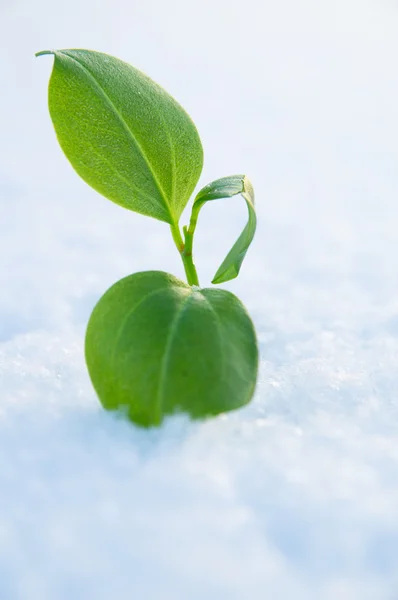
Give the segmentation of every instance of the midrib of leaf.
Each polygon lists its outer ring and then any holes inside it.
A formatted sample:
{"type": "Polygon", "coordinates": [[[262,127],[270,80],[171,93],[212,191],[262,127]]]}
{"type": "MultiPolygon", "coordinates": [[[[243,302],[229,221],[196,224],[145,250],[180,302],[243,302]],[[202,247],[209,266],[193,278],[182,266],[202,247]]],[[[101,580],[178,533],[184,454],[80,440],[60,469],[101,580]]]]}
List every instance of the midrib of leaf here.
{"type": "Polygon", "coordinates": [[[223,344],[222,340],[221,325],[221,321],[219,316],[217,312],[212,305],[209,299],[202,293],[201,294],[201,295],[205,300],[215,317],[218,334],[220,342],[220,347],[222,360],[221,373],[221,377],[224,376],[226,363],[225,358],[224,344],[223,344]]]}
{"type": "Polygon", "coordinates": [[[176,170],[175,151],[174,142],[171,137],[168,127],[161,112],[154,102],[150,98],[149,101],[153,109],[157,112],[158,116],[162,122],[166,133],[169,144],[172,163],[172,195],[171,193],[172,201],[172,205],[175,206],[175,200],[176,178],[176,170]]]}
{"type": "Polygon", "coordinates": [[[150,204],[153,200],[152,196],[146,192],[143,192],[139,187],[135,185],[131,182],[118,171],[107,158],[99,153],[91,143],[86,141],[91,148],[92,152],[99,157],[101,161],[105,162],[118,178],[122,181],[134,192],[139,193],[143,197],[149,200],[150,204]]]}
{"type": "MultiPolygon", "coordinates": [[[[176,203],[176,191],[177,171],[177,167],[175,157],[175,145],[170,133],[169,129],[159,108],[150,100],[152,106],[156,111],[158,115],[164,126],[168,140],[170,145],[170,149],[172,161],[172,203],[174,207],[176,203]]],[[[191,183],[194,179],[197,180],[197,176],[192,168],[191,170],[191,175],[189,179],[189,187],[187,184],[186,188],[192,188],[191,183]]],[[[196,127],[194,123],[191,119],[189,115],[186,115],[188,119],[191,123],[194,130],[197,133],[196,127]]],[[[185,112],[183,108],[176,103],[176,105],[181,111],[185,112]]],[[[190,198],[185,198],[186,201],[190,198]]],[[[170,99],[175,102],[173,98],[170,99]]]]}
{"type": "MultiPolygon", "coordinates": [[[[220,347],[221,351],[222,363],[220,379],[222,378],[225,373],[226,362],[225,357],[224,344],[222,343],[221,324],[221,320],[217,312],[212,305],[208,298],[202,293],[202,296],[206,301],[211,310],[215,316],[220,340],[220,347]]],[[[253,388],[257,385],[255,380],[253,384],[250,388],[246,398],[244,404],[247,404],[251,397],[253,392],[253,388]]]]}
{"type": "MultiPolygon", "coordinates": [[[[167,127],[165,127],[170,145],[171,156],[172,162],[172,182],[171,180],[172,186],[172,204],[175,208],[175,203],[176,197],[175,199],[176,187],[176,169],[175,150],[174,143],[171,137],[167,127]]],[[[163,120],[162,118],[163,123],[165,124],[163,120]]]]}
{"type": "Polygon", "coordinates": [[[170,289],[166,286],[164,286],[147,294],[132,307],[126,314],[118,330],[115,340],[114,350],[113,351],[109,363],[113,372],[115,372],[114,368],[116,359],[117,351],[123,331],[127,322],[134,313],[139,307],[142,304],[146,301],[151,297],[155,296],[165,290],[170,289]]]}
{"type": "Polygon", "coordinates": [[[194,292],[191,292],[183,302],[182,302],[173,319],[166,342],[164,353],[161,362],[161,366],[156,403],[157,410],[161,420],[162,411],[161,410],[164,398],[165,384],[166,375],[169,362],[170,354],[171,349],[180,320],[183,313],[186,309],[187,303],[194,297],[194,292]]]}
{"type": "MultiPolygon", "coordinates": [[[[221,327],[221,320],[217,312],[214,308],[211,303],[206,296],[202,292],[202,295],[205,299],[216,318],[217,326],[219,334],[221,351],[222,361],[222,366],[221,370],[222,376],[225,372],[225,368],[226,364],[225,357],[224,346],[222,342],[221,327]]],[[[247,404],[252,396],[253,391],[256,385],[256,379],[250,388],[246,398],[244,404],[247,404]]]]}
{"type": "Polygon", "coordinates": [[[174,224],[174,218],[170,209],[170,206],[168,202],[164,191],[155,173],[152,168],[148,159],[142,147],[119,111],[111,99],[103,88],[92,74],[87,67],[86,67],[76,58],[62,52],[63,51],[57,51],[55,55],[59,54],[63,55],[77,63],[80,67],[94,83],[107,103],[108,103],[112,111],[119,120],[126,132],[130,135],[133,142],[138,149],[146,164],[160,193],[172,221],[174,224]]]}

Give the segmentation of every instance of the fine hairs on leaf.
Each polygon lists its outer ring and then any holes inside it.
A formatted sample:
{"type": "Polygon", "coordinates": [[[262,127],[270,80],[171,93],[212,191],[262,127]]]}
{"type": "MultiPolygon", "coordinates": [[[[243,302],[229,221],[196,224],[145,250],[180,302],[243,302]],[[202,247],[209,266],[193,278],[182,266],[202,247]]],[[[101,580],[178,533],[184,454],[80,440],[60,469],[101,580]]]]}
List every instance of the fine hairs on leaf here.
{"type": "Polygon", "coordinates": [[[215,274],[212,283],[219,284],[237,277],[255,233],[256,223],[253,188],[245,174],[223,177],[203,187],[194,199],[189,225],[180,229],[180,218],[198,182],[203,167],[203,150],[195,124],[181,106],[162,88],[143,73],[123,61],[102,53],[79,49],[37,52],[37,56],[51,54],[55,58],[49,85],[49,110],[59,144],[72,166],[85,182],[111,201],[132,211],[166,222],[183,263],[187,284],[164,272],[150,271],[129,275],[115,284],[100,298],[91,315],[86,332],[85,351],[87,366],[93,385],[104,408],[111,410],[122,409],[134,423],[144,427],[160,425],[165,416],[181,411],[197,419],[242,407],[251,400],[255,389],[258,367],[258,347],[253,323],[241,302],[229,291],[213,288],[201,288],[193,258],[193,241],[200,210],[207,202],[242,194],[248,209],[248,222],[215,274]]]}

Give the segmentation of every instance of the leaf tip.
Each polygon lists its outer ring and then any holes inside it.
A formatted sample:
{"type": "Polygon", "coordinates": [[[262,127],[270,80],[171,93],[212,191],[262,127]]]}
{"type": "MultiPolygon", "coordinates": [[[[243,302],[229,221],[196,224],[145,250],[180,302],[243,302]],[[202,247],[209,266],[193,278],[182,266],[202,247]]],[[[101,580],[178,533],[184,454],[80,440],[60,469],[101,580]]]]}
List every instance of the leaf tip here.
{"type": "Polygon", "coordinates": [[[40,51],[36,53],[35,52],[35,57],[38,57],[44,55],[55,55],[55,51],[53,50],[42,50],[44,51],[40,51]]]}
{"type": "Polygon", "coordinates": [[[239,273],[239,269],[236,268],[235,265],[232,265],[226,269],[219,269],[211,282],[212,284],[216,285],[227,282],[236,278],[239,273]]]}

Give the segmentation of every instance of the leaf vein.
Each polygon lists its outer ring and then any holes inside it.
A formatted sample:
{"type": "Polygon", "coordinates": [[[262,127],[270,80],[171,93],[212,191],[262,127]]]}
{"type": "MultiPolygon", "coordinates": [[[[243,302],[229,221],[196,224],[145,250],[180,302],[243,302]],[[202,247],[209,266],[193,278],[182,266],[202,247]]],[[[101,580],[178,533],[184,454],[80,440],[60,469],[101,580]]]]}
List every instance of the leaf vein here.
{"type": "Polygon", "coordinates": [[[184,312],[189,301],[193,298],[194,294],[192,291],[189,296],[182,302],[171,324],[167,338],[164,353],[161,361],[161,365],[156,404],[159,414],[160,414],[164,399],[164,389],[166,374],[170,356],[171,349],[181,317],[184,312]]]}
{"type": "Polygon", "coordinates": [[[115,343],[113,351],[110,360],[110,366],[113,373],[118,349],[123,331],[125,326],[127,322],[137,309],[149,298],[154,296],[169,288],[165,286],[151,292],[147,294],[128,311],[122,321],[115,337],[115,343]]]}
{"type": "Polygon", "coordinates": [[[112,100],[88,68],[84,65],[76,58],[68,54],[64,54],[61,50],[54,54],[63,54],[79,65],[81,69],[87,73],[98,89],[107,103],[108,103],[112,111],[119,120],[125,130],[130,136],[135,146],[139,151],[147,166],[166,206],[172,222],[174,222],[174,218],[173,218],[169,203],[167,200],[166,195],[155,173],[152,168],[147,156],[133,132],[112,100]]]}

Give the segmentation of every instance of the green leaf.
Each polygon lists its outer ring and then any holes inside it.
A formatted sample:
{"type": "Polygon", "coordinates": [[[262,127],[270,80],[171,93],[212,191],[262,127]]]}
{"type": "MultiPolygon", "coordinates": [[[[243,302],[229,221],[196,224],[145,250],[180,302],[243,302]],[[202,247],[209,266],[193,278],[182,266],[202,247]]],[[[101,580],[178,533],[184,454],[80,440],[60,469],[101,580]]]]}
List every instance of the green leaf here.
{"type": "Polygon", "coordinates": [[[178,412],[184,412],[196,419],[239,408],[249,402],[254,393],[258,367],[258,352],[255,331],[249,316],[240,301],[228,291],[216,289],[201,289],[190,286],[164,272],[151,271],[133,274],[119,281],[106,292],[94,309],[87,328],[85,348],[87,365],[92,382],[104,409],[125,411],[132,421],[142,426],[159,425],[165,416],[178,412]]]}
{"type": "Polygon", "coordinates": [[[256,217],[254,205],[254,190],[248,178],[244,175],[236,175],[222,178],[215,181],[205,186],[197,195],[193,205],[191,222],[195,229],[198,214],[202,206],[208,201],[230,197],[241,194],[245,200],[248,208],[248,222],[241,234],[233,246],[217,271],[212,281],[213,284],[218,284],[236,278],[239,273],[243,260],[255,234],[256,226],[256,217]]]}
{"type": "Polygon", "coordinates": [[[45,51],[37,54],[54,54],[54,65],[49,86],[49,109],[60,145],[74,168],[87,183],[110,200],[128,209],[172,224],[177,222],[193,191],[202,170],[203,152],[199,136],[194,123],[178,103],[147,76],[131,66],[113,57],[97,52],[85,50],[61,50],[57,51],[45,51]]]}

